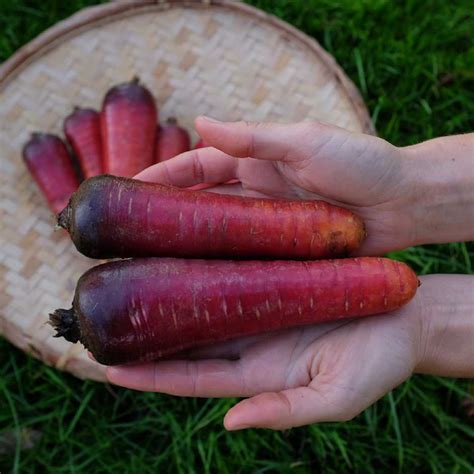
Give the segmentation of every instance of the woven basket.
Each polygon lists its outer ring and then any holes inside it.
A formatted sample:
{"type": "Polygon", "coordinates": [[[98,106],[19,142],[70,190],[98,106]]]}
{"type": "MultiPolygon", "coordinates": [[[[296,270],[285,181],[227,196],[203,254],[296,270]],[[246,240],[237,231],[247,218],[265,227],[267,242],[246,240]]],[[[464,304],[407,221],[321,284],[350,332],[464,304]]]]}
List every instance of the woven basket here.
{"type": "Polygon", "coordinates": [[[318,119],[355,131],[374,132],[366,109],[356,89],[332,58],[316,42],[280,20],[241,3],[227,0],[154,2],[142,1],[116,2],[83,10],[48,30],[23,48],[0,67],[0,322],[0,333],[15,345],[57,368],[68,371],[81,378],[104,380],[103,368],[88,359],[82,346],[54,338],[52,328],[46,323],[49,312],[58,307],[69,307],[78,277],[87,269],[97,263],[78,254],[67,236],[62,231],[54,231],[54,219],[22,162],[20,149],[32,131],[48,131],[62,135],[62,121],[75,104],[99,108],[104,94],[110,86],[138,75],[157,98],[162,120],[172,114],[191,131],[194,117],[202,113],[224,119],[291,121],[318,119]]]}

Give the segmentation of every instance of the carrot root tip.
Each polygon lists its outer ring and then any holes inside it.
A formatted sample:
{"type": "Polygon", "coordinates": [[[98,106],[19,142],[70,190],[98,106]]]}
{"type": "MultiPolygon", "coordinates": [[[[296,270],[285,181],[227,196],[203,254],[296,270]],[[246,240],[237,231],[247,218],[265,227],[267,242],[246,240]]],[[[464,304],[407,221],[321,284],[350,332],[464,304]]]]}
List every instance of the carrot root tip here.
{"type": "Polygon", "coordinates": [[[74,343],[78,342],[80,339],[80,330],[77,318],[72,307],[70,310],[64,309],[58,309],[49,315],[49,322],[53,327],[56,331],[55,337],[64,337],[68,341],[74,343]]]}
{"type": "Polygon", "coordinates": [[[67,229],[65,230],[69,231],[71,220],[71,207],[69,203],[58,215],[57,218],[57,226],[60,228],[67,229]]]}

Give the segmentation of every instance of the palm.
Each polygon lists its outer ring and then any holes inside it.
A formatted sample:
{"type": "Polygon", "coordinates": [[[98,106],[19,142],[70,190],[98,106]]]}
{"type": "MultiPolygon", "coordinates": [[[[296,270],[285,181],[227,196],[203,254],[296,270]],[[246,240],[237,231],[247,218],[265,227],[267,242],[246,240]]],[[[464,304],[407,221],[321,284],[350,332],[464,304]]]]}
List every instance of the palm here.
{"type": "Polygon", "coordinates": [[[394,314],[287,330],[276,333],[230,341],[182,355],[178,359],[124,368],[108,368],[109,378],[112,382],[140,390],[149,390],[185,396],[230,397],[253,397],[241,402],[228,413],[227,417],[235,417],[244,412],[251,425],[278,429],[321,421],[332,421],[350,419],[404,380],[409,377],[417,360],[413,350],[417,343],[413,340],[416,302],[394,314]]]}

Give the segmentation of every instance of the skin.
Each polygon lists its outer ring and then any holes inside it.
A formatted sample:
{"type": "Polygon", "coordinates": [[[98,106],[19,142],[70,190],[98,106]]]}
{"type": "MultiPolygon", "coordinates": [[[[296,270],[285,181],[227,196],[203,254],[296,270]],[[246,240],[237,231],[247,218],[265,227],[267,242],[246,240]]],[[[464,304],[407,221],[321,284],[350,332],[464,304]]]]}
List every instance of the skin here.
{"type": "MultiPolygon", "coordinates": [[[[224,424],[229,431],[253,427],[284,429],[317,422],[349,420],[415,373],[460,377],[474,377],[474,286],[472,277],[457,275],[433,275],[421,278],[422,285],[413,301],[391,314],[339,323],[331,323],[232,341],[185,354],[178,359],[133,366],[108,367],[107,376],[112,383],[139,390],[153,391],[183,396],[222,397],[247,397],[226,413],[224,424]]],[[[436,139],[412,147],[398,148],[379,138],[353,133],[322,123],[277,124],[223,123],[201,117],[196,120],[197,133],[213,147],[191,151],[149,168],[138,175],[139,179],[186,187],[202,183],[223,183],[236,177],[242,184],[218,186],[215,191],[242,194],[325,199],[352,209],[365,219],[369,236],[358,254],[375,255],[417,244],[469,240],[474,238],[472,219],[474,212],[474,134],[436,139]]]]}

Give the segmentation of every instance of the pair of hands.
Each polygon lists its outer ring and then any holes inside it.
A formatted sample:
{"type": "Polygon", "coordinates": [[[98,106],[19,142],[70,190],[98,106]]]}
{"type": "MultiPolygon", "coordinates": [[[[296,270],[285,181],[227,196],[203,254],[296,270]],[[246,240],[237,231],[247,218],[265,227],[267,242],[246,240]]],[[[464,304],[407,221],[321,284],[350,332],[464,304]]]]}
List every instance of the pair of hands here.
{"type": "MultiPolygon", "coordinates": [[[[444,286],[441,277],[425,277],[417,297],[408,305],[392,314],[294,329],[222,343],[212,347],[190,352],[185,360],[170,360],[132,366],[110,367],[106,371],[110,382],[134,389],[159,392],[182,396],[217,397],[248,397],[229,410],[223,423],[228,430],[256,427],[283,429],[317,422],[349,420],[410,376],[424,357],[423,295],[436,294],[444,286]]],[[[314,122],[285,125],[278,124],[224,123],[200,116],[196,121],[197,132],[212,147],[191,151],[149,168],[138,175],[138,179],[185,187],[206,183],[222,183],[237,178],[241,184],[215,186],[212,191],[236,194],[308,199],[323,199],[353,210],[365,220],[368,236],[359,253],[363,255],[377,255],[419,243],[415,226],[418,176],[423,170],[413,165],[414,156],[381,139],[314,122]]]]}

